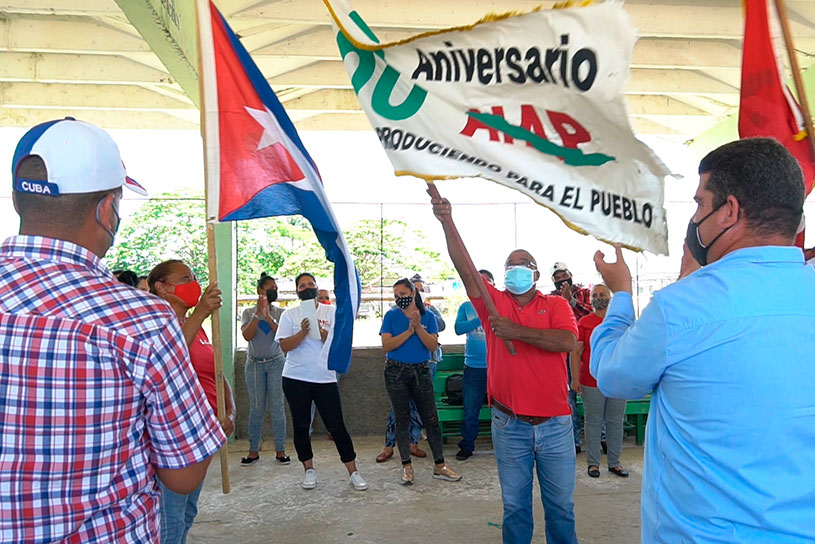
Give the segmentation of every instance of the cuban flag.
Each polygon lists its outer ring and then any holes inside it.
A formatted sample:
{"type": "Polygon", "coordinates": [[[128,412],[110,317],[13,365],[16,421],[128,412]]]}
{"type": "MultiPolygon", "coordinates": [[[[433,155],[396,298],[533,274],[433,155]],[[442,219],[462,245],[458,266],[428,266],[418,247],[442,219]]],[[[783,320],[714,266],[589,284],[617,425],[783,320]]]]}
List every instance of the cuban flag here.
{"type": "Polygon", "coordinates": [[[207,176],[207,221],[232,221],[283,215],[301,215],[308,219],[329,260],[335,264],[334,288],[337,307],[333,338],[330,346],[328,368],[345,374],[350,364],[354,322],[360,302],[360,283],[356,268],[323,187],[318,171],[281,104],[258,68],[213,3],[208,0],[196,0],[199,26],[201,106],[207,176]]]}

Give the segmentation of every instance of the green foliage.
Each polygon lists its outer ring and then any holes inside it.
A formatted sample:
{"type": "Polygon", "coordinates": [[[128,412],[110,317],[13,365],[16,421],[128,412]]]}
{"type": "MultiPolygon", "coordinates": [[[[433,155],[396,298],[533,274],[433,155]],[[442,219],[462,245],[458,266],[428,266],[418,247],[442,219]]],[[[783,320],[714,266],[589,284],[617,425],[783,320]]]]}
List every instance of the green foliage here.
{"type": "MultiPolygon", "coordinates": [[[[208,282],[204,203],[202,195],[191,193],[168,193],[149,200],[133,215],[122,221],[116,244],[108,253],[107,262],[111,269],[129,269],[145,276],[156,264],[166,259],[177,258],[189,264],[203,285],[208,282]]],[[[254,294],[257,279],[263,271],[277,278],[293,278],[302,271],[309,271],[320,277],[333,277],[333,264],[328,261],[307,220],[298,216],[239,221],[237,225],[237,289],[240,294],[254,294]]],[[[426,237],[403,221],[387,219],[365,219],[354,222],[345,232],[348,247],[355,260],[363,286],[378,285],[382,280],[388,285],[399,278],[419,271],[425,278],[438,280],[454,277],[454,270],[440,259],[439,253],[428,249],[426,237]]]]}
{"type": "Polygon", "coordinates": [[[202,195],[190,193],[167,193],[148,201],[131,216],[123,220],[116,237],[116,242],[106,256],[106,261],[110,269],[125,269],[132,270],[140,275],[147,275],[154,266],[165,260],[172,259],[180,259],[190,266],[202,284],[208,283],[207,254],[204,202],[202,195]]]}

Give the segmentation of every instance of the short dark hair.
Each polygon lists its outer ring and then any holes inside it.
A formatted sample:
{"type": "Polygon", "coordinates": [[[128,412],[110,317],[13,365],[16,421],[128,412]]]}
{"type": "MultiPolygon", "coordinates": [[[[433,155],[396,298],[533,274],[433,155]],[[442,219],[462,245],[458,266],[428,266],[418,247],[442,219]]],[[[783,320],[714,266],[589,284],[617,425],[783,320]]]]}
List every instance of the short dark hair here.
{"type": "MultiPolygon", "coordinates": [[[[23,222],[35,224],[43,228],[72,232],[82,226],[89,214],[95,213],[95,209],[99,202],[109,194],[118,194],[122,188],[116,188],[107,190],[87,193],[52,195],[43,195],[18,191],[14,191],[18,212],[23,222]]],[[[47,181],[47,170],[44,162],[38,155],[29,155],[20,161],[14,173],[14,180],[19,178],[35,181],[47,181]]]]}
{"type": "Polygon", "coordinates": [[[118,271],[118,275],[114,270],[114,274],[119,281],[119,282],[124,283],[132,287],[137,287],[139,279],[135,272],[128,270],[122,270],[118,271]]]}
{"type": "Polygon", "coordinates": [[[297,287],[301,278],[306,277],[310,277],[316,284],[316,279],[314,275],[308,272],[303,272],[296,276],[295,281],[295,289],[297,289],[297,287]]]}
{"type": "Polygon", "coordinates": [[[171,268],[177,264],[187,265],[183,261],[176,259],[171,259],[158,264],[151,271],[147,278],[149,290],[149,293],[156,294],[155,285],[158,282],[163,282],[171,272],[171,268]]]}
{"type": "Polygon", "coordinates": [[[487,276],[490,280],[494,282],[494,278],[493,274],[489,271],[485,269],[481,269],[477,271],[481,274],[487,276]]]}
{"type": "MultiPolygon", "coordinates": [[[[72,232],[81,227],[91,213],[95,212],[100,200],[111,194],[117,194],[121,192],[121,187],[90,193],[72,193],[64,195],[44,195],[14,191],[15,199],[21,222],[25,224],[32,224],[45,229],[72,232]]],[[[48,173],[45,167],[45,162],[37,155],[29,155],[19,162],[14,173],[14,180],[20,178],[35,181],[48,181],[48,173]]]]}
{"type": "Polygon", "coordinates": [[[803,214],[804,188],[802,171],[798,162],[782,144],[772,138],[748,138],[726,144],[709,153],[699,164],[699,174],[709,174],[706,189],[713,193],[713,209],[722,206],[729,195],[734,196],[743,210],[747,225],[756,233],[762,235],[781,235],[789,237],[795,236],[803,214]]]}

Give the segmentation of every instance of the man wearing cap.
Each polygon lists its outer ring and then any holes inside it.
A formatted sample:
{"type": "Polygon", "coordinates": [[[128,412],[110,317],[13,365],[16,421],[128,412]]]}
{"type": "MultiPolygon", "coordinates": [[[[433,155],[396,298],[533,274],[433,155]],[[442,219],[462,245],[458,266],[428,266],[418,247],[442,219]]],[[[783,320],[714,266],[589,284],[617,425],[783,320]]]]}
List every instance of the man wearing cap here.
{"type": "Polygon", "coordinates": [[[574,513],[575,459],[567,394],[566,354],[575,348],[578,329],[571,309],[564,298],[541,294],[535,287],[540,277],[535,259],[525,250],[513,250],[505,260],[504,290],[499,291],[468,265],[466,255],[455,242],[450,220],[451,208],[449,201],[433,199],[433,210],[443,227],[451,260],[459,273],[468,295],[485,329],[487,350],[487,387],[492,413],[492,435],[504,507],[502,531],[504,544],[530,543],[533,536],[533,478],[537,472],[544,510],[546,540],[548,544],[573,544],[577,542],[574,513]],[[483,285],[495,303],[499,317],[489,316],[478,283],[483,285]],[[511,340],[517,353],[511,355],[503,340],[511,340]]]}
{"type": "Polygon", "coordinates": [[[210,459],[226,439],[192,370],[184,338],[172,309],[158,298],[118,282],[100,260],[113,243],[119,224],[118,208],[123,185],[143,195],[147,192],[126,175],[116,144],[104,130],[84,122],[66,119],[44,123],[29,130],[18,143],[12,162],[13,202],[20,219],[20,234],[5,240],[0,251],[0,426],[3,443],[0,459],[0,534],[6,542],[153,542],[159,539],[159,489],[156,478],[177,493],[190,493],[203,480],[210,459]]]}
{"type": "MultiPolygon", "coordinates": [[[[591,291],[580,285],[573,285],[572,275],[565,262],[556,262],[551,268],[551,274],[555,289],[549,294],[563,297],[570,305],[577,321],[592,313],[591,296],[591,291]]],[[[569,404],[572,411],[572,417],[573,435],[576,453],[580,453],[582,448],[580,419],[577,406],[577,392],[569,388],[569,404]]],[[[571,366],[569,361],[570,353],[567,357],[567,375],[570,385],[572,382],[571,366]]],[[[605,437],[602,443],[605,445],[605,437]]]]}

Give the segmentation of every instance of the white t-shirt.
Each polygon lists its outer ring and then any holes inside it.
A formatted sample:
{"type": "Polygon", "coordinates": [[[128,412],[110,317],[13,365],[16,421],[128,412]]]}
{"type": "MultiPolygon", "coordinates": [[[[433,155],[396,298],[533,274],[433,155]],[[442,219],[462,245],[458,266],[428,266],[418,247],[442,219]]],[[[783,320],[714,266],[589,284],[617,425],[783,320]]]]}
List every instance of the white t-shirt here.
{"type": "MultiPolygon", "coordinates": [[[[315,383],[329,383],[337,381],[335,371],[328,370],[327,365],[329,349],[333,338],[336,307],[317,303],[317,317],[320,327],[329,331],[325,342],[306,336],[298,346],[286,354],[286,360],[282,374],[282,377],[315,383]]],[[[276,336],[276,341],[293,336],[301,331],[301,322],[303,318],[299,305],[286,309],[281,316],[276,336]]]]}

